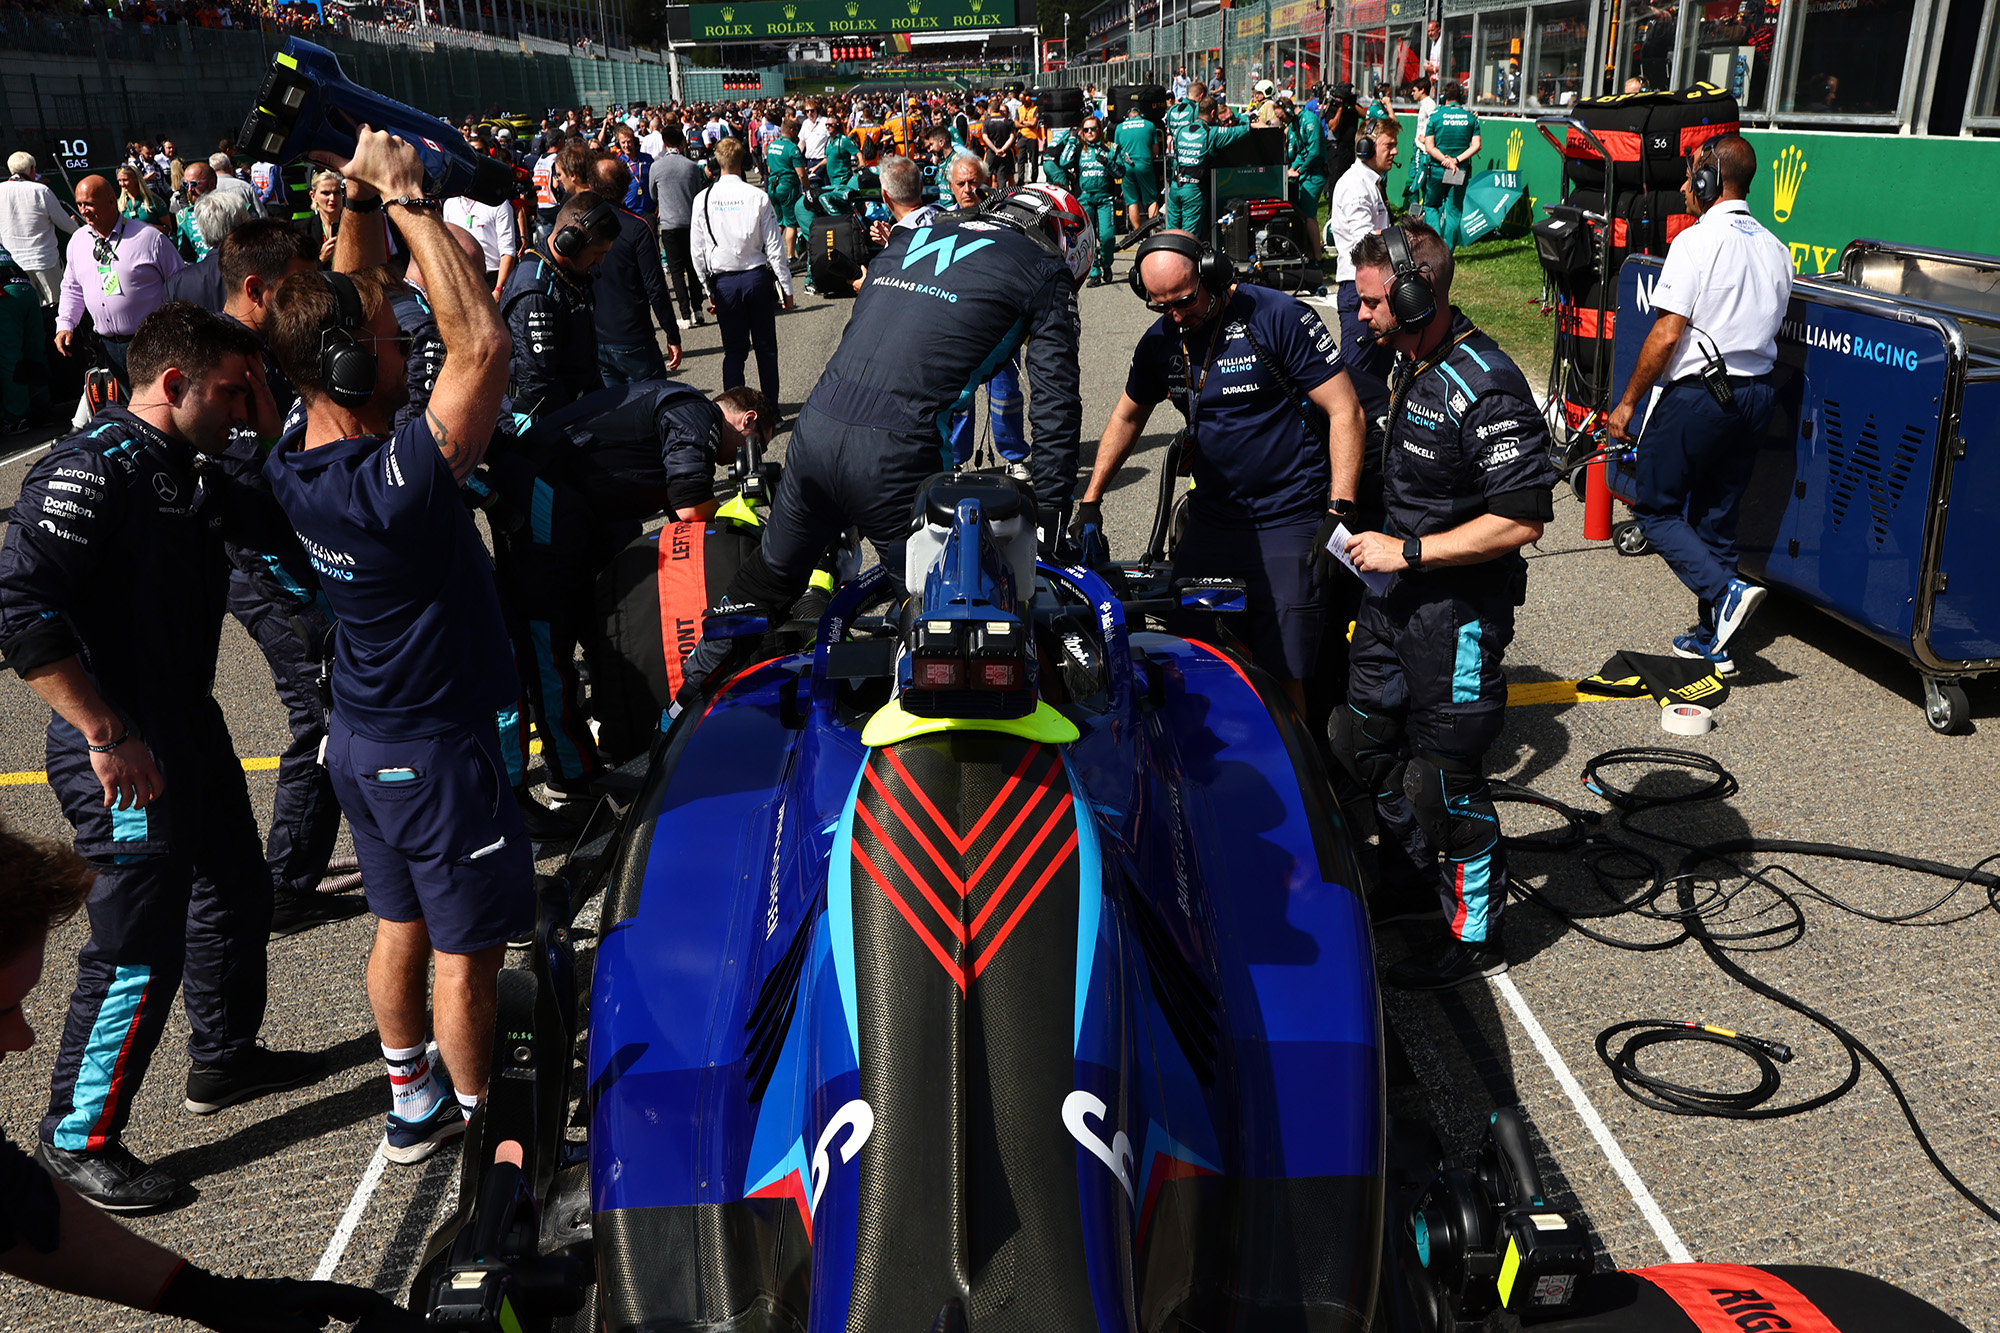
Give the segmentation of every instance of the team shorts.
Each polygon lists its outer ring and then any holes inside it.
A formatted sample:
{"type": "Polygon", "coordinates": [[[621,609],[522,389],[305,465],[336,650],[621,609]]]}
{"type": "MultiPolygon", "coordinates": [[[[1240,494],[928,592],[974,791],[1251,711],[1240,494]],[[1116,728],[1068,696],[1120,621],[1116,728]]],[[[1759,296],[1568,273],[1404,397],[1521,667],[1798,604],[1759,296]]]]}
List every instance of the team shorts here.
{"type": "Polygon", "coordinates": [[[385,742],[354,734],[335,711],[330,724],[325,758],[334,789],[352,830],[368,906],[380,919],[397,922],[424,921],[435,951],[466,955],[497,946],[532,926],[534,918],[533,856],[520,813],[506,778],[495,725],[455,727],[434,736],[385,742]]]}

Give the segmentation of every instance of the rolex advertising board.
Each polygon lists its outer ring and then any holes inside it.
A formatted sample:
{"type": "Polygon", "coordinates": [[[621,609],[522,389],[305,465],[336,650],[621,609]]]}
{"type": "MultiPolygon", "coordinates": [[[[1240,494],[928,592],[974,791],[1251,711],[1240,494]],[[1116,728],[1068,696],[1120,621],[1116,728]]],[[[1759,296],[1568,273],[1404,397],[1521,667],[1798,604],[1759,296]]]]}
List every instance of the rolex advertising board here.
{"type": "Polygon", "coordinates": [[[691,6],[691,39],[698,42],[786,40],[802,36],[1010,28],[1015,24],[1015,0],[746,0],[742,3],[698,4],[691,6]]]}
{"type": "MultiPolygon", "coordinates": [[[[1747,199],[1752,213],[1789,247],[1796,272],[1811,276],[1837,271],[1842,248],[1859,237],[1901,241],[1911,236],[1911,199],[1948,188],[1950,183],[1992,179],[2000,147],[1989,140],[1754,129],[1744,135],[1757,154],[1758,168],[1747,199]]],[[[1472,171],[1521,171],[1526,191],[1509,224],[1524,226],[1560,197],[1560,158],[1530,121],[1481,115],[1481,149],[1472,171]]],[[[1966,207],[1924,209],[1922,228],[1925,243],[1939,248],[2000,255],[2000,213],[1969,202],[1966,207]]],[[[1402,200],[1412,117],[1405,112],[1400,166],[1386,183],[1390,199],[1402,200]]]]}

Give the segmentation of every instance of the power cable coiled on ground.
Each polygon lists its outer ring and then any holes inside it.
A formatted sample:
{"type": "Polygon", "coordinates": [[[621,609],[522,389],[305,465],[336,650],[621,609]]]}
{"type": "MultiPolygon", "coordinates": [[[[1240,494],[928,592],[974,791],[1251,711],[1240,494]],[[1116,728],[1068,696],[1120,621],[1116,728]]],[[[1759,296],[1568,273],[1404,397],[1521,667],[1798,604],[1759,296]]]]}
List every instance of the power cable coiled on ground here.
{"type": "Polygon", "coordinates": [[[1581,776],[1584,787],[1616,808],[1617,831],[1679,849],[1684,855],[1670,877],[1658,856],[1605,835],[1600,816],[1507,784],[1495,784],[1495,799],[1532,803],[1560,814],[1565,825],[1556,831],[1505,838],[1510,850],[1579,855],[1609,907],[1581,910],[1564,907],[1517,879],[1510,884],[1515,895],[1548,911],[1588,938],[1623,950],[1658,951],[1692,939],[1722,972],[1751,991],[1797,1013],[1835,1037],[1851,1067],[1836,1087],[1796,1102],[1770,1105],[1782,1082],[1777,1065],[1790,1059],[1788,1046],[1697,1022],[1649,1018],[1617,1024],[1598,1034],[1597,1051],[1621,1089],[1643,1104],[1666,1113],[1752,1120],[1795,1116],[1833,1102],[1858,1084],[1864,1061],[1882,1076],[1927,1160],[1962,1198],[1998,1223],[2000,1213],[1950,1170],[1933,1147],[1897,1078],[1873,1050],[1833,1019],[1745,970],[1730,954],[1785,948],[1803,935],[1806,921],[1800,898],[1807,897],[1881,925],[1951,925],[2000,906],[2000,876],[1988,871],[2000,852],[1967,867],[1838,844],[1745,837],[1696,845],[1632,822],[1646,811],[1730,797],[1740,790],[1736,778],[1717,761],[1702,753],[1654,746],[1608,750],[1586,762],[1581,776]],[[1774,864],[1734,872],[1737,883],[1703,871],[1737,854],[1809,856],[1884,866],[1953,881],[1949,890],[1917,911],[1892,914],[1872,912],[1837,898],[1786,866],[1774,864]],[[1683,1085],[1640,1070],[1635,1057],[1648,1047],[1693,1040],[1737,1050],[1758,1067],[1758,1084],[1742,1090],[1715,1090],[1683,1085]],[[1606,770],[1637,766],[1680,770],[1703,778],[1693,788],[1664,795],[1645,795],[1607,780],[1606,770]],[[1585,923],[1632,915],[1674,925],[1676,931],[1656,940],[1619,939],[1585,923]],[[1717,930],[1737,900],[1755,890],[1769,896],[1748,920],[1777,913],[1774,923],[1717,930]],[[1986,888],[1986,902],[1969,912],[1927,921],[1971,883],[1986,888]],[[1620,894],[1619,884],[1641,884],[1635,893],[1620,894]],[[1614,1051],[1611,1042],[1628,1032],[1636,1032],[1614,1051]]]}

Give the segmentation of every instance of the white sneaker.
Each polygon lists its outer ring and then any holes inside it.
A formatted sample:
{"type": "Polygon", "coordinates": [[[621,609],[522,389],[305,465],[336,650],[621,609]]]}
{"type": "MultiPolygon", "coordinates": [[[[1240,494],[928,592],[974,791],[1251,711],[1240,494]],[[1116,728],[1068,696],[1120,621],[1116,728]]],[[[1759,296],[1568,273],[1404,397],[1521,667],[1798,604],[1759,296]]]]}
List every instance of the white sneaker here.
{"type": "Polygon", "coordinates": [[[1730,639],[1752,616],[1767,595],[1767,589],[1738,578],[1731,578],[1727,591],[1715,608],[1715,631],[1713,646],[1718,649],[1726,645],[1730,639]]]}

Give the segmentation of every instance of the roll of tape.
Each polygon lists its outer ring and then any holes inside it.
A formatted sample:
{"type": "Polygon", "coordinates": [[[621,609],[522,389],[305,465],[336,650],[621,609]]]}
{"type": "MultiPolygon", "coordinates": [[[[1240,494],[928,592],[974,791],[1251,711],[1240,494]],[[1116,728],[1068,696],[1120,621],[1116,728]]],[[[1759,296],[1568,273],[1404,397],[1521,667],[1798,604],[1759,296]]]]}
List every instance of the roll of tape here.
{"type": "Polygon", "coordinates": [[[1704,735],[1714,727],[1714,716],[1712,710],[1698,705],[1686,704],[1677,704],[1661,708],[1661,727],[1668,733],[1689,736],[1704,735]]]}

